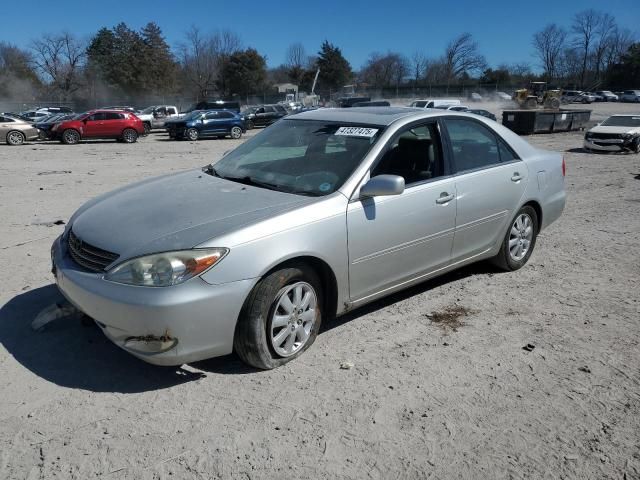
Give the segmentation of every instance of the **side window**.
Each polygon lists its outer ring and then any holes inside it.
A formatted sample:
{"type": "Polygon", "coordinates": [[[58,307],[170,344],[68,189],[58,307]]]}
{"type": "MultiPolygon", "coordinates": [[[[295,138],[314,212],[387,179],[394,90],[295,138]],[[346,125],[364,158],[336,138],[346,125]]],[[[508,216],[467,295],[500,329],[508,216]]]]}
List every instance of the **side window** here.
{"type": "Polygon", "coordinates": [[[105,115],[103,112],[99,112],[91,115],[87,118],[87,121],[101,121],[105,119],[105,115]]]}
{"type": "Polygon", "coordinates": [[[518,158],[507,145],[502,139],[498,138],[498,146],[500,158],[500,162],[504,163],[509,162],[514,160],[518,160],[518,158]]]}
{"type": "Polygon", "coordinates": [[[122,114],[117,113],[113,112],[107,112],[103,115],[105,115],[105,120],[119,120],[125,116],[122,114]]]}
{"type": "Polygon", "coordinates": [[[205,117],[206,120],[210,120],[219,118],[218,112],[213,111],[206,114],[205,117]]]}
{"type": "Polygon", "coordinates": [[[219,118],[234,118],[234,115],[229,112],[223,111],[222,111],[218,113],[219,118]]]}
{"type": "Polygon", "coordinates": [[[402,132],[391,144],[371,173],[371,177],[383,174],[389,174],[402,176],[407,186],[445,175],[444,164],[440,139],[435,122],[420,126],[413,127],[402,132]]]}
{"type": "Polygon", "coordinates": [[[463,172],[495,165],[500,163],[500,154],[498,150],[497,140],[494,133],[479,123],[463,119],[453,119],[449,118],[444,121],[450,138],[454,161],[457,172],[463,172]]]}
{"type": "Polygon", "coordinates": [[[175,109],[173,108],[168,108],[167,111],[167,115],[175,115],[177,113],[175,109]]]}

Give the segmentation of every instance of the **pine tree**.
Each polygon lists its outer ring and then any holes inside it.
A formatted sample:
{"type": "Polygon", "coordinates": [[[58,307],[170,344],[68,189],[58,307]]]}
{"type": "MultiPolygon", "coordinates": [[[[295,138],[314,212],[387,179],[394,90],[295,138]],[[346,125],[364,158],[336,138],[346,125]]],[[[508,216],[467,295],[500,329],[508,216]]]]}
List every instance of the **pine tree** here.
{"type": "Polygon", "coordinates": [[[319,87],[324,90],[330,89],[337,90],[352,80],[352,70],[350,64],[343,56],[340,48],[333,45],[325,40],[322,45],[318,54],[317,65],[320,70],[319,81],[319,87]]]}

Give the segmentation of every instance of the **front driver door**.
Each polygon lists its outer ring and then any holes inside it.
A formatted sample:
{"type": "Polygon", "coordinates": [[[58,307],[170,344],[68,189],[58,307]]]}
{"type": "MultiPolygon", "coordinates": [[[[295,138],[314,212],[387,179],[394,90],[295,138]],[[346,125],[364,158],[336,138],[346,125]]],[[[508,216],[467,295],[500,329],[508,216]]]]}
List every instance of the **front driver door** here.
{"type": "Polygon", "coordinates": [[[83,130],[82,135],[85,138],[95,138],[104,136],[106,132],[105,127],[105,112],[98,112],[91,115],[84,120],[83,130]]]}
{"type": "Polygon", "coordinates": [[[387,291],[445,266],[449,263],[455,225],[456,208],[455,180],[449,173],[449,167],[444,157],[437,122],[430,122],[406,128],[391,140],[388,147],[372,170],[370,175],[388,174],[399,175],[405,178],[405,190],[401,195],[360,198],[358,191],[348,204],[347,217],[349,260],[349,279],[351,300],[358,304],[379,293],[387,291]]]}

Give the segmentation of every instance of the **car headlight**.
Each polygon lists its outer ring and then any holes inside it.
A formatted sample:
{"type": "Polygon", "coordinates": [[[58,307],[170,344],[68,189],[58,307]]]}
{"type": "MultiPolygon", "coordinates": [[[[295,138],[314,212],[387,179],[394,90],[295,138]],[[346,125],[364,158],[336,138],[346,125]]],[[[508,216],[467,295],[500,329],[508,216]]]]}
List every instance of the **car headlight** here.
{"type": "Polygon", "coordinates": [[[628,133],[624,133],[626,134],[622,134],[622,138],[625,140],[629,140],[629,139],[633,138],[634,134],[628,133]]]}
{"type": "Polygon", "coordinates": [[[588,132],[585,135],[585,139],[591,139],[592,137],[592,133],[588,132]]]}
{"type": "Polygon", "coordinates": [[[198,249],[161,253],[135,258],[116,266],[107,272],[104,278],[109,281],[130,285],[141,286],[161,287],[177,285],[203,273],[220,261],[230,251],[225,248],[211,248],[209,249],[198,249]]]}

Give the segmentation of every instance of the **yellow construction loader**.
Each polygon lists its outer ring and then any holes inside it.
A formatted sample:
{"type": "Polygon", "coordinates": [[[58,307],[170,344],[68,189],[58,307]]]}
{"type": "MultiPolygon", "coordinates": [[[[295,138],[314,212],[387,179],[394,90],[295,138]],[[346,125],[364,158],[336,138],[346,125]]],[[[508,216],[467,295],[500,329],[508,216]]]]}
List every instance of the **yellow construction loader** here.
{"type": "Polygon", "coordinates": [[[560,101],[562,93],[561,89],[549,89],[546,82],[535,82],[531,81],[528,88],[524,88],[516,90],[513,96],[513,100],[518,104],[520,108],[527,109],[533,109],[538,107],[539,105],[550,109],[558,109],[560,106],[560,101]]]}

